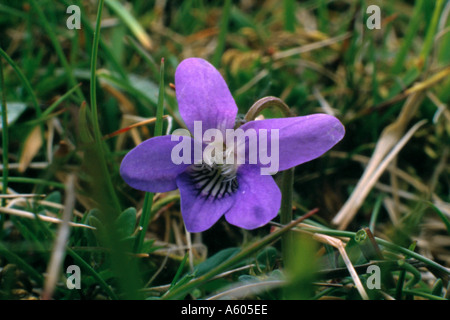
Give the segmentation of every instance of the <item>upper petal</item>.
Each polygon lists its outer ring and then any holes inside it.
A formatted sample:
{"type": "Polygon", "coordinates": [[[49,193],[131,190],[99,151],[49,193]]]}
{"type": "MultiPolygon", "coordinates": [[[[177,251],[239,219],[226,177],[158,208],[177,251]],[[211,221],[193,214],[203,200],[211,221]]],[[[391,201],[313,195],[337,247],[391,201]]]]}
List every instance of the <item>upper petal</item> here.
{"type": "Polygon", "coordinates": [[[228,222],[239,227],[251,230],[260,227],[264,225],[277,216],[281,203],[281,193],[272,176],[264,175],[260,175],[260,167],[249,165],[244,165],[239,168],[238,177],[239,187],[235,195],[236,200],[232,208],[225,213],[225,217],[228,222]]]}
{"type": "Polygon", "coordinates": [[[199,58],[189,58],[182,61],[176,69],[175,80],[176,95],[180,114],[189,130],[194,134],[194,121],[202,121],[202,131],[213,128],[225,132],[226,129],[234,127],[235,119],[238,109],[225,81],[217,69],[208,62],[199,58]]]}
{"type": "Polygon", "coordinates": [[[343,138],[345,132],[345,128],[337,118],[326,114],[314,114],[307,116],[261,120],[249,122],[240,127],[248,134],[248,130],[253,130],[258,137],[258,165],[262,167],[268,167],[269,164],[263,165],[260,160],[262,155],[269,155],[272,166],[274,161],[278,161],[278,171],[285,170],[314,159],[320,156],[330,149],[343,138]],[[276,137],[278,141],[278,148],[272,148],[272,143],[271,138],[276,137]],[[261,144],[261,136],[267,136],[267,143],[261,144]],[[273,130],[279,131],[277,136],[273,130]],[[267,133],[262,135],[262,130],[267,133]],[[275,154],[270,153],[275,150],[275,154]]]}
{"type": "Polygon", "coordinates": [[[177,177],[177,184],[180,191],[180,200],[181,210],[186,229],[190,232],[201,232],[206,230],[213,226],[232,205],[235,201],[234,195],[229,195],[219,199],[211,197],[207,197],[200,195],[196,189],[191,177],[188,169],[177,177]]]}
{"type": "MultiPolygon", "coordinates": [[[[177,189],[176,181],[176,177],[187,168],[190,164],[175,164],[172,158],[172,151],[175,146],[180,143],[178,140],[172,142],[171,135],[153,137],[145,141],[138,145],[127,154],[122,161],[120,169],[120,174],[127,184],[136,189],[149,192],[165,192],[177,189]]],[[[182,137],[186,139],[193,140],[189,137],[182,137]]]]}

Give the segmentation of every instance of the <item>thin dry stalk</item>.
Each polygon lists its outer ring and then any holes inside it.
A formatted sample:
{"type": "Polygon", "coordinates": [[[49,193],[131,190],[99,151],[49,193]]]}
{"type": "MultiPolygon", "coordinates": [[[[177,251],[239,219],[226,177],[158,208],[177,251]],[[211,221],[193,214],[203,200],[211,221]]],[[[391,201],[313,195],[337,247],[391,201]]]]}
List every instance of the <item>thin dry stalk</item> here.
{"type": "Polygon", "coordinates": [[[75,204],[75,185],[74,187],[75,176],[71,174],[67,176],[65,204],[62,222],[59,227],[53,250],[47,270],[47,274],[42,295],[42,300],[47,300],[51,299],[57,283],[65,253],[65,248],[70,234],[69,223],[72,216],[72,212],[75,204]]]}
{"type": "MultiPolygon", "coordinates": [[[[62,223],[62,220],[60,219],[48,216],[37,214],[32,213],[27,211],[10,208],[0,207],[0,213],[3,213],[17,216],[30,219],[36,219],[36,217],[44,221],[52,223],[62,223]]],[[[69,221],[69,225],[75,227],[80,227],[92,229],[96,229],[93,227],[88,225],[76,223],[69,221]]]]}
{"type": "MultiPolygon", "coordinates": [[[[278,60],[283,59],[300,54],[320,49],[324,47],[330,46],[336,43],[344,40],[350,37],[351,33],[348,32],[341,35],[316,42],[298,47],[275,53],[273,56],[273,60],[278,60]]],[[[265,58],[261,60],[266,60],[265,58]]]]}
{"type": "Polygon", "coordinates": [[[359,293],[364,300],[370,300],[362,284],[354,267],[345,250],[345,246],[343,242],[339,239],[330,236],[319,234],[313,234],[313,238],[323,243],[328,244],[338,249],[351,276],[359,293]]]}

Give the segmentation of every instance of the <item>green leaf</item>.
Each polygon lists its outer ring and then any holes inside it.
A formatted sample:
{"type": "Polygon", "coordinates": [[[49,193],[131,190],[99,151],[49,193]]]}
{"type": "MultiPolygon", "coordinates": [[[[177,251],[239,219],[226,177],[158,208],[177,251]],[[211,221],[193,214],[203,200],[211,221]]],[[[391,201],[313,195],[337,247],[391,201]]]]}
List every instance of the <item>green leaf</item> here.
{"type": "Polygon", "coordinates": [[[273,247],[267,247],[262,250],[257,256],[256,260],[261,268],[263,268],[272,269],[275,265],[278,255],[278,251],[273,247]]]}
{"type": "Polygon", "coordinates": [[[98,240],[104,238],[103,234],[105,230],[104,231],[104,227],[101,221],[96,215],[100,214],[99,213],[99,211],[95,209],[92,209],[88,214],[88,218],[86,219],[88,224],[89,225],[97,229],[91,231],[96,235],[97,239],[98,240]]]}
{"type": "Polygon", "coordinates": [[[79,114],[79,131],[80,139],[82,144],[90,144],[94,142],[94,137],[92,131],[92,120],[88,111],[86,104],[82,104],[80,107],[79,114]]]}
{"type": "Polygon", "coordinates": [[[122,236],[123,237],[128,237],[134,232],[136,224],[136,219],[137,213],[135,208],[134,207],[130,207],[130,208],[125,209],[119,216],[116,221],[117,226],[118,230],[122,236]]]}
{"type": "Polygon", "coordinates": [[[218,266],[225,261],[231,258],[238,253],[242,249],[238,248],[229,248],[222,250],[212,256],[203,262],[196,266],[195,271],[194,269],[194,274],[199,277],[216,267],[218,266]]]}

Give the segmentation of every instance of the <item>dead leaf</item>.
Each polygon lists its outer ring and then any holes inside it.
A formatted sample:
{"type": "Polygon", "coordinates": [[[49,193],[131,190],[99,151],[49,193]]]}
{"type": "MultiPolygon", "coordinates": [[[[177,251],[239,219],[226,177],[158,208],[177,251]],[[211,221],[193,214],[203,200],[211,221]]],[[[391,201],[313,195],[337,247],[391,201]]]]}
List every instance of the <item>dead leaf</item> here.
{"type": "Polygon", "coordinates": [[[29,164],[39,151],[42,146],[43,142],[42,138],[41,127],[39,126],[35,126],[26,139],[19,162],[19,166],[18,171],[22,173],[25,172],[29,164]]]}

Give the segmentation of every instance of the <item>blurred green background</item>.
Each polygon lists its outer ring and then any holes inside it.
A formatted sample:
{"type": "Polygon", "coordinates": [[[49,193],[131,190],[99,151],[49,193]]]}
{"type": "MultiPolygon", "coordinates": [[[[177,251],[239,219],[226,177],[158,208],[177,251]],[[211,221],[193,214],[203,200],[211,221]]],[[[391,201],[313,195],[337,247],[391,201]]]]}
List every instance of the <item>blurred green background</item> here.
{"type": "MultiPolygon", "coordinates": [[[[330,237],[341,237],[350,252],[356,231],[368,226],[378,240],[386,262],[408,259],[415,271],[424,266],[433,271],[418,278],[409,268],[389,266],[391,281],[384,282],[382,292],[370,293],[370,298],[448,298],[448,274],[438,266],[450,266],[450,182],[449,178],[450,90],[450,1],[366,1],[362,0],[278,1],[193,1],[104,1],[98,44],[94,39],[98,9],[98,1],[4,1],[0,4],[1,92],[2,119],[8,118],[7,131],[2,124],[2,191],[16,196],[2,199],[0,246],[0,299],[42,298],[59,225],[13,215],[11,209],[61,218],[69,197],[67,176],[75,175],[73,221],[96,227],[95,231],[81,227],[72,227],[52,295],[56,299],[153,298],[165,297],[202,299],[228,290],[230,285],[243,288],[237,298],[361,298],[339,256],[336,246],[300,236],[297,267],[284,269],[278,236],[265,243],[266,236],[278,226],[274,224],[254,231],[240,230],[221,221],[203,234],[186,236],[179,209],[178,192],[155,195],[145,242],[141,250],[133,251],[145,195],[128,187],[117,173],[122,157],[139,142],[153,136],[154,124],[142,125],[120,134],[106,137],[120,129],[156,116],[160,86],[164,79],[164,133],[183,126],[172,87],[174,71],[181,59],[197,56],[212,62],[222,73],[243,116],[257,99],[267,96],[281,97],[297,116],[320,112],[336,115],[346,127],[346,137],[325,156],[296,168],[293,191],[294,219],[318,207],[319,211],[307,222],[328,230],[330,237]],[[65,268],[72,264],[82,265],[82,290],[68,290],[64,284],[65,268]],[[68,29],[67,24],[75,12],[65,10],[71,5],[79,6],[81,29],[68,29]],[[382,161],[412,128],[411,135],[385,168],[382,161]],[[378,17],[366,9],[373,4],[380,8],[380,29],[370,29],[367,23],[378,17]],[[354,197],[346,211],[355,211],[344,224],[335,219],[354,193],[354,197]],[[367,167],[383,169],[373,182],[361,179],[367,167]],[[247,289],[246,283],[263,283],[257,293],[247,289]],[[243,251],[232,266],[225,263],[243,251]],[[164,57],[164,74],[159,72],[164,57]],[[37,195],[27,199],[19,194],[37,195]],[[93,99],[92,78],[96,85],[93,99]],[[412,127],[424,119],[420,127],[412,127]]],[[[370,263],[362,248],[350,259],[354,265],[370,263]]],[[[280,117],[278,110],[266,110],[264,117],[280,117]]],[[[364,278],[365,268],[356,270],[364,278]]]]}

